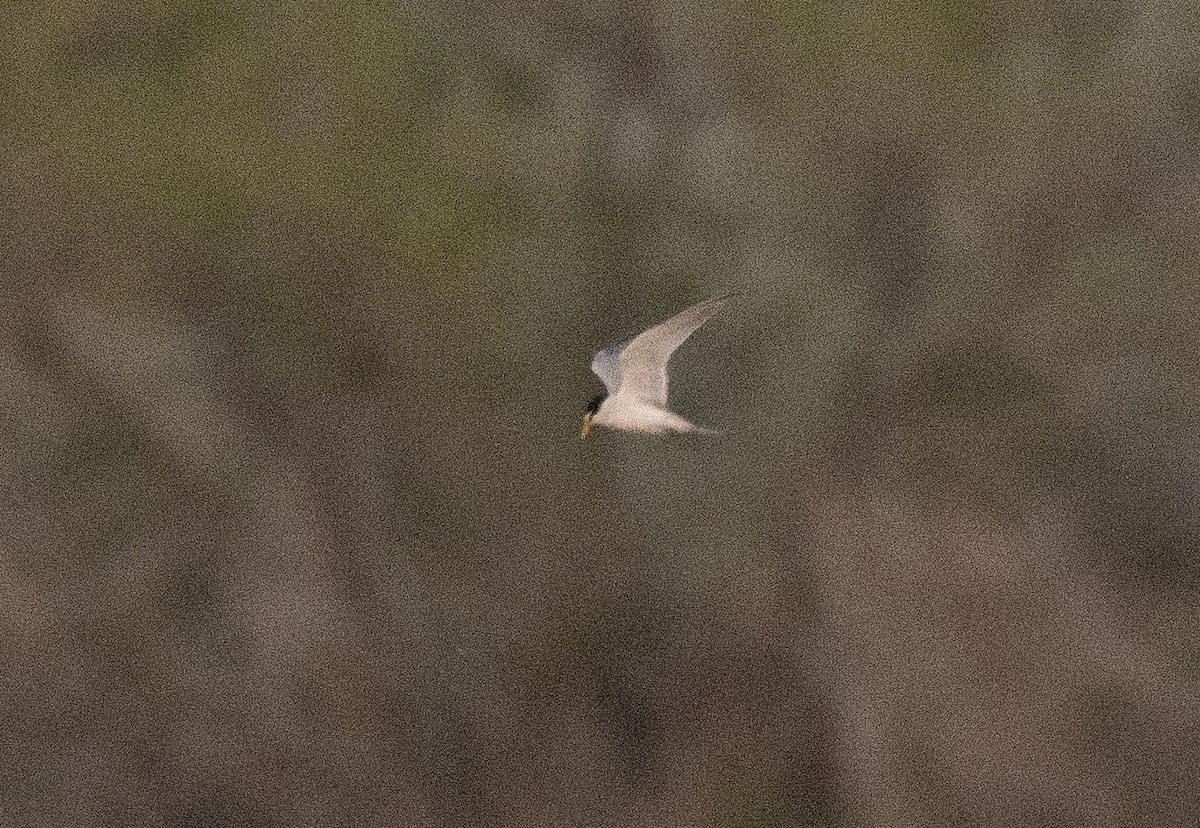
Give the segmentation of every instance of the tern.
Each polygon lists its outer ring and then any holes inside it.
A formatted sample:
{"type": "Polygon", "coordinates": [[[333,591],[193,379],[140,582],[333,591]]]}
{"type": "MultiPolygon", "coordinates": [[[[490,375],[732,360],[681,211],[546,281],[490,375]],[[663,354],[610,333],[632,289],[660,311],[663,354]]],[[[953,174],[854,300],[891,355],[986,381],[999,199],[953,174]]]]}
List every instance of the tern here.
{"type": "Polygon", "coordinates": [[[727,294],[702,301],[651,327],[629,340],[612,345],[597,352],[592,360],[591,369],[604,383],[607,391],[592,397],[585,410],[580,438],[585,438],[593,424],[610,428],[658,435],[670,432],[716,433],[697,425],[666,409],[668,386],[667,364],[672,355],[694,332],[717,312],[727,299],[727,294]]]}

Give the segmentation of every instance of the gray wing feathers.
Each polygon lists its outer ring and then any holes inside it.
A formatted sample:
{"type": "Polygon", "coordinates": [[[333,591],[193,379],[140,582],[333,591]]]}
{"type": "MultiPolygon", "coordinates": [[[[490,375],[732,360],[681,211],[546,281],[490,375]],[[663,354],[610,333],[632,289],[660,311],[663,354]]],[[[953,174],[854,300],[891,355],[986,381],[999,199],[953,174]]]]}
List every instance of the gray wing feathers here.
{"type": "MultiPolygon", "coordinates": [[[[666,404],[667,396],[667,363],[675,350],[725,303],[727,296],[720,296],[703,301],[646,330],[627,343],[618,353],[616,360],[616,378],[622,392],[661,406],[666,404]]],[[[592,367],[613,393],[614,387],[595,365],[612,348],[598,353],[592,367]]]]}
{"type": "Polygon", "coordinates": [[[591,366],[592,371],[601,379],[610,395],[616,393],[621,383],[620,353],[628,343],[622,342],[598,351],[594,356],[591,366]]]}

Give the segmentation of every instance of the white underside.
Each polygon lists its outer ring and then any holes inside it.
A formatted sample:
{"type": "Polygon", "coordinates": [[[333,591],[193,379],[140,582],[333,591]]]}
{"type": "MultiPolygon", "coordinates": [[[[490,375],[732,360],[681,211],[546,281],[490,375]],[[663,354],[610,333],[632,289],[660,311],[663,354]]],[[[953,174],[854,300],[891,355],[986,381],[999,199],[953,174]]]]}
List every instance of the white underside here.
{"type": "Polygon", "coordinates": [[[593,423],[615,429],[653,434],[661,434],[671,432],[686,432],[713,433],[706,429],[696,425],[670,411],[637,399],[626,398],[619,393],[605,399],[593,419],[593,423]]]}

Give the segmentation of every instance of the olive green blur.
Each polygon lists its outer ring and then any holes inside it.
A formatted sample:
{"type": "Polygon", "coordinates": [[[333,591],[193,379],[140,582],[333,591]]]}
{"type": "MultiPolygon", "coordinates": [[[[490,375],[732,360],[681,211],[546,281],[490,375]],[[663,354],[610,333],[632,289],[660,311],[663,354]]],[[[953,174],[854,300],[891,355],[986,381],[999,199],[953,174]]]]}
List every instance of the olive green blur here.
{"type": "Polygon", "coordinates": [[[221,3],[168,0],[151,4],[16,2],[5,8],[0,36],[0,822],[21,826],[721,826],[725,828],[849,828],[853,826],[1196,826],[1200,806],[1200,4],[1181,2],[814,3],[798,2],[221,3]],[[740,293],[672,362],[670,408],[723,434],[647,439],[599,429],[581,442],[580,413],[601,386],[588,368],[594,350],[725,290],[740,293]]]}

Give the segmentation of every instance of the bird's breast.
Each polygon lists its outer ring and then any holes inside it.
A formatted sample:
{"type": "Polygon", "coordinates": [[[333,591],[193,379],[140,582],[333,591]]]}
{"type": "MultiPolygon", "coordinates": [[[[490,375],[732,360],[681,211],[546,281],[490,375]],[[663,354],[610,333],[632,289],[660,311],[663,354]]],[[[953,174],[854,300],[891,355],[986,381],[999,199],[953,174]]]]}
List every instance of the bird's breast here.
{"type": "Polygon", "coordinates": [[[605,400],[594,418],[595,423],[614,429],[655,434],[659,434],[679,428],[679,422],[686,422],[673,413],[643,401],[623,397],[618,394],[605,400]]]}

